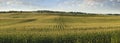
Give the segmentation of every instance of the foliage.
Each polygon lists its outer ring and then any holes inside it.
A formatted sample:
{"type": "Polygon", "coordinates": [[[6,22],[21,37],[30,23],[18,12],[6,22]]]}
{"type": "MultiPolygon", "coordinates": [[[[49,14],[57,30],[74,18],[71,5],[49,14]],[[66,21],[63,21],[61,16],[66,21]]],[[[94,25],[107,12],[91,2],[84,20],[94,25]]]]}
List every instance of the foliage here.
{"type": "Polygon", "coordinates": [[[59,13],[2,13],[4,14],[0,14],[0,43],[120,43],[120,36],[119,38],[120,34],[120,16],[106,15],[78,15],[78,16],[70,14],[71,13],[63,13],[65,14],[59,13]]]}

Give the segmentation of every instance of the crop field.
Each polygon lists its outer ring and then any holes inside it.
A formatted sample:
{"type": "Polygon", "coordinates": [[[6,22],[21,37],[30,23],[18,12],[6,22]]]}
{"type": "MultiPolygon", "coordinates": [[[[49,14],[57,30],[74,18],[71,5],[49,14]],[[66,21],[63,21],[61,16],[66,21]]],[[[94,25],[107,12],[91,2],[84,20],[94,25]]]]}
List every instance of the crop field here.
{"type": "Polygon", "coordinates": [[[70,15],[66,13],[66,14],[49,13],[0,13],[0,43],[120,43],[120,16],[110,15],[87,15],[83,14],[79,15],[75,16],[77,15],[71,15],[73,14],[70,15]]]}

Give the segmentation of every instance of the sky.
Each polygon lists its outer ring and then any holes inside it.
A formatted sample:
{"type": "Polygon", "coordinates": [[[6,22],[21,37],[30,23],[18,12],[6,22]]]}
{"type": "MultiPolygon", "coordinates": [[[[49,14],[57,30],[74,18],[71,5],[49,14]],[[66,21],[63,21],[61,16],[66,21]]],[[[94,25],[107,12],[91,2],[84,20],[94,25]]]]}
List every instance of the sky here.
{"type": "Polygon", "coordinates": [[[39,10],[46,10],[59,11],[63,11],[70,12],[71,11],[76,12],[80,12],[95,13],[104,13],[107,14],[105,13],[109,14],[108,13],[112,14],[110,13],[115,14],[120,14],[120,0],[0,0],[0,11],[6,11],[13,10],[22,11],[20,10],[24,11],[28,11],[39,10]]]}

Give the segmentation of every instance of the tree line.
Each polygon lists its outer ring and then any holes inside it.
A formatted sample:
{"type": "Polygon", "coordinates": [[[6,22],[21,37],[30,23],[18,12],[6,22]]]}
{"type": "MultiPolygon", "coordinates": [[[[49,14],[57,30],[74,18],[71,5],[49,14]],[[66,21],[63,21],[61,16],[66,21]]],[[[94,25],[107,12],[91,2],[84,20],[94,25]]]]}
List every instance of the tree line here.
{"type": "MultiPolygon", "coordinates": [[[[88,15],[86,14],[94,15],[98,15],[100,14],[91,13],[79,12],[68,12],[60,11],[56,11],[44,10],[39,10],[35,11],[0,11],[0,13],[58,13],[62,14],[60,13],[65,14],[63,13],[67,14],[66,13],[77,15],[81,14],[85,14],[88,15]]],[[[120,14],[103,14],[106,15],[120,15],[120,14]]]]}

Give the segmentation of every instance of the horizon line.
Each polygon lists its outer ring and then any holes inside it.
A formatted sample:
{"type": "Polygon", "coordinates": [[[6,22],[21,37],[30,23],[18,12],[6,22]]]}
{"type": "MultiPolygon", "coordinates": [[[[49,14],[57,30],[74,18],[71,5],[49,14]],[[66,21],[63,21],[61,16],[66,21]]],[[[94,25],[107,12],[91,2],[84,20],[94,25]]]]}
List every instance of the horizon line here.
{"type": "Polygon", "coordinates": [[[57,10],[48,10],[44,9],[46,10],[0,10],[0,12],[4,12],[15,11],[52,11],[56,12],[54,11],[61,12],[74,12],[85,13],[88,14],[86,13],[91,14],[120,14],[120,13],[98,13],[92,12],[88,12],[76,11],[69,11],[57,10]]]}

